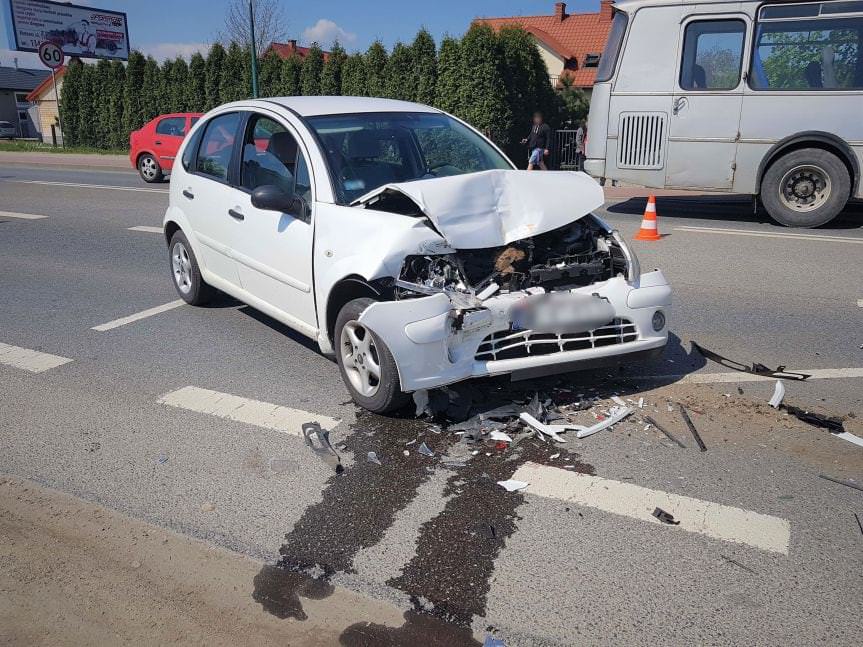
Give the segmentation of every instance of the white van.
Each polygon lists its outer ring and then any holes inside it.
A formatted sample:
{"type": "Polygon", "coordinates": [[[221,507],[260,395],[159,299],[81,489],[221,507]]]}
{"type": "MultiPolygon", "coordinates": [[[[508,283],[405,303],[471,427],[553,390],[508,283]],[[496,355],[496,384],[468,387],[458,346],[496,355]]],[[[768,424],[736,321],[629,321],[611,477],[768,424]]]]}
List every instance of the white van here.
{"type": "Polygon", "coordinates": [[[851,197],[863,198],[863,52],[863,1],[784,2],[701,0],[621,0],[616,3],[612,32],[599,66],[591,100],[585,168],[591,175],[662,188],[689,188],[758,195],[769,214],[783,225],[805,227],[821,226],[835,217],[851,197]]]}

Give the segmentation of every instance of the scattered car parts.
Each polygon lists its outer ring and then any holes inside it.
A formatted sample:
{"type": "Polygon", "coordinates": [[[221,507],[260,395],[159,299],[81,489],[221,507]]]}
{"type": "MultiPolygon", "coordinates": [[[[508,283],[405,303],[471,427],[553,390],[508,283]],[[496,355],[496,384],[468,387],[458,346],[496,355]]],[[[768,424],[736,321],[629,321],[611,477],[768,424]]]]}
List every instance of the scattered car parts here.
{"type": "Polygon", "coordinates": [[[683,404],[678,403],[679,410],[689,430],[693,436],[702,453],[708,450],[691,419],[683,404]]]}
{"type": "Polygon", "coordinates": [[[783,379],[802,381],[808,379],[811,375],[796,372],[786,371],[785,365],[780,365],[775,369],[771,369],[762,364],[755,362],[750,366],[741,363],[724,357],[703,347],[697,343],[693,341],[691,346],[700,353],[704,357],[731,369],[752,374],[783,379]]]}

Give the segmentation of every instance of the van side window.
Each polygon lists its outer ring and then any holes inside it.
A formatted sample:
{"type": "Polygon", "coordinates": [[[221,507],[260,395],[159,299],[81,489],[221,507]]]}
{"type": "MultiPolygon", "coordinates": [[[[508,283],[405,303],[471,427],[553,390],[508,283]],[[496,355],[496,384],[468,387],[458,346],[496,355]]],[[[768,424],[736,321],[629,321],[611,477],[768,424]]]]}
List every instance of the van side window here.
{"type": "Polygon", "coordinates": [[[680,88],[687,90],[729,90],[737,87],[740,80],[746,25],[742,20],[725,19],[723,20],[697,21],[691,22],[685,27],[683,52],[680,79],[680,88]]]}
{"type": "Polygon", "coordinates": [[[204,126],[205,130],[198,152],[195,167],[195,172],[211,177],[222,182],[226,182],[240,117],[240,113],[228,113],[214,117],[204,126]]]}
{"type": "Polygon", "coordinates": [[[820,4],[821,17],[796,17],[801,15],[800,9],[820,5],[806,5],[798,7],[773,6],[762,9],[756,33],[751,66],[750,84],[753,89],[810,91],[827,90],[863,90],[863,56],[860,51],[863,37],[863,3],[820,4]],[[831,9],[842,8],[842,5],[860,5],[856,7],[847,6],[846,10],[861,12],[855,16],[833,17],[831,9]]]}

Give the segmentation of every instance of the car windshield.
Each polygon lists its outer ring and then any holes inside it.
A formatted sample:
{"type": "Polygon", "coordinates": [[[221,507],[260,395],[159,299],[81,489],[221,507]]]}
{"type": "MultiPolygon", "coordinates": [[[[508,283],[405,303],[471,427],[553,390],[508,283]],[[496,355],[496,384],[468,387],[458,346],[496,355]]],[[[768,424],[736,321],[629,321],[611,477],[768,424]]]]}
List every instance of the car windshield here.
{"type": "Polygon", "coordinates": [[[367,113],[309,117],[308,121],[323,143],[339,204],[349,204],[357,198],[385,184],[440,177],[496,169],[512,169],[508,160],[485,139],[458,121],[446,115],[430,113],[367,113]]]}

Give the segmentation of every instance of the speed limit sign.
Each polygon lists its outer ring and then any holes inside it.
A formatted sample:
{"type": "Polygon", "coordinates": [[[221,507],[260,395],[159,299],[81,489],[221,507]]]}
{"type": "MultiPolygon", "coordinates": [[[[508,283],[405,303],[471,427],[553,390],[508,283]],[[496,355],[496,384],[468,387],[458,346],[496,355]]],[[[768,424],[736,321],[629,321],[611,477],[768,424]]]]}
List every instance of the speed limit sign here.
{"type": "Polygon", "coordinates": [[[39,57],[43,64],[52,69],[56,69],[62,66],[64,61],[64,53],[61,47],[50,41],[45,41],[39,45],[38,50],[39,57]]]}

